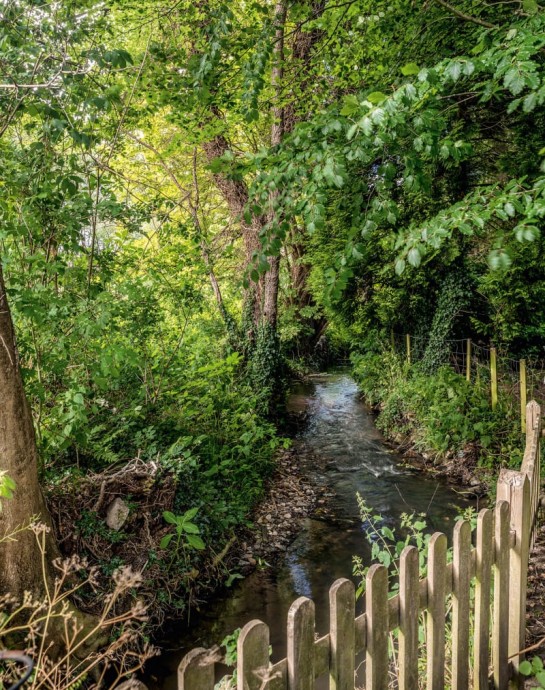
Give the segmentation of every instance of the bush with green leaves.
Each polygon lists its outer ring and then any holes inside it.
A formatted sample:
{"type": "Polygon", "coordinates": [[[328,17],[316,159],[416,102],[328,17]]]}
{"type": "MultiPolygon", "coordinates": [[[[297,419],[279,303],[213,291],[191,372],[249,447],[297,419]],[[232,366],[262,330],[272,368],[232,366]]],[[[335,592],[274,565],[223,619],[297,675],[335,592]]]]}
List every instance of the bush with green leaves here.
{"type": "Polygon", "coordinates": [[[15,482],[9,477],[5,471],[0,471],[0,514],[2,509],[2,500],[7,499],[13,498],[13,495],[16,488],[15,482]]]}
{"type": "Polygon", "coordinates": [[[161,539],[160,548],[168,550],[172,553],[171,565],[176,560],[181,559],[187,564],[188,559],[187,555],[187,551],[191,549],[201,551],[205,549],[205,544],[200,535],[200,529],[193,520],[199,511],[198,507],[187,510],[183,515],[176,515],[170,511],[163,511],[163,517],[166,522],[174,527],[174,531],[167,534],[161,539]]]}
{"type": "Polygon", "coordinates": [[[495,411],[491,409],[488,386],[471,383],[447,366],[441,366],[432,377],[424,372],[417,363],[411,366],[391,351],[386,350],[381,354],[373,353],[353,356],[354,373],[365,398],[379,409],[377,424],[388,436],[411,435],[418,450],[442,455],[462,450],[469,444],[476,444],[480,451],[482,462],[489,464],[504,463],[516,465],[520,462],[520,435],[518,429],[518,416],[507,414],[509,401],[501,401],[495,411]]]}

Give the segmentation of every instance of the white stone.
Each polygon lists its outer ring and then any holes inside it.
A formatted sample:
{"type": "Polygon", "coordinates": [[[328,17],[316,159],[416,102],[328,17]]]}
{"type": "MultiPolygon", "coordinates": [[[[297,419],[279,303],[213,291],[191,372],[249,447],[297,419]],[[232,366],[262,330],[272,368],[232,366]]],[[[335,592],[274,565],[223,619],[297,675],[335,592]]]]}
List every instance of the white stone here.
{"type": "Polygon", "coordinates": [[[118,497],[108,506],[106,518],[106,523],[109,528],[114,530],[119,531],[126,521],[129,515],[130,511],[129,507],[122,499],[118,497]]]}

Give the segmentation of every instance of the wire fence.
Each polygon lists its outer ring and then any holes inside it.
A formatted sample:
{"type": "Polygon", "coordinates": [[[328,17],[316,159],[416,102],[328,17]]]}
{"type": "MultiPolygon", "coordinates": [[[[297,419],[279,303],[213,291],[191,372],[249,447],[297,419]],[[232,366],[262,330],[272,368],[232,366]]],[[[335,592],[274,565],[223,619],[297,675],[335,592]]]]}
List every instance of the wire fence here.
{"type": "MultiPolygon", "coordinates": [[[[471,339],[455,339],[444,341],[444,351],[440,359],[440,364],[448,365],[458,374],[482,389],[487,390],[492,410],[500,403],[509,415],[520,415],[521,431],[526,429],[526,405],[529,400],[535,400],[540,404],[545,404],[545,360],[540,358],[515,359],[505,347],[488,347],[474,343],[471,339]]],[[[424,360],[430,341],[425,337],[391,332],[390,345],[397,354],[411,364],[424,360]]]]}

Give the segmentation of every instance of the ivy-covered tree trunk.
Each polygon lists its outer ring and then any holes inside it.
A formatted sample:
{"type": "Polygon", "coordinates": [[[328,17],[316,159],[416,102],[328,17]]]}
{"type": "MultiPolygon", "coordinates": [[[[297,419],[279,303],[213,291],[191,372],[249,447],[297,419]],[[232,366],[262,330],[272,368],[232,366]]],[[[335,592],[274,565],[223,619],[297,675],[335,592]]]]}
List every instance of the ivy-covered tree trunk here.
{"type": "Polygon", "coordinates": [[[314,298],[308,287],[308,282],[311,266],[306,258],[304,245],[300,236],[300,229],[291,234],[291,240],[286,249],[289,260],[289,270],[291,286],[291,293],[288,303],[290,307],[295,308],[299,322],[304,326],[304,334],[298,342],[297,349],[299,355],[310,356],[315,352],[317,345],[327,326],[327,320],[323,313],[317,309],[314,298]]]}
{"type": "MultiPolygon", "coordinates": [[[[3,501],[0,516],[0,537],[6,537],[36,518],[51,528],[51,522],[38,480],[38,453],[31,411],[24,391],[14,329],[6,292],[1,263],[0,264],[0,467],[17,484],[13,498],[3,501]]],[[[18,533],[14,540],[6,539],[0,544],[0,593],[9,593],[19,598],[26,589],[38,595],[44,591],[44,578],[41,555],[34,533],[28,529],[18,533]]],[[[57,553],[51,531],[48,540],[48,563],[57,553]]]]}
{"type": "MultiPolygon", "coordinates": [[[[289,273],[291,284],[290,306],[295,307],[297,318],[304,328],[306,334],[298,345],[298,353],[308,356],[312,354],[327,325],[327,321],[323,315],[309,316],[305,314],[305,309],[316,306],[307,284],[311,267],[305,259],[305,249],[302,229],[293,223],[289,236],[286,251],[289,256],[289,273]]],[[[314,49],[323,35],[322,30],[315,28],[307,32],[299,25],[294,32],[291,53],[292,70],[302,75],[312,74],[311,63],[314,49]]],[[[290,133],[299,121],[303,120],[308,114],[301,108],[302,102],[293,97],[285,107],[283,117],[284,133],[290,133]]],[[[325,11],[325,2],[321,0],[310,0],[307,4],[314,18],[318,19],[325,11]]],[[[312,80],[302,77],[299,87],[302,93],[312,90],[312,80]]]]}

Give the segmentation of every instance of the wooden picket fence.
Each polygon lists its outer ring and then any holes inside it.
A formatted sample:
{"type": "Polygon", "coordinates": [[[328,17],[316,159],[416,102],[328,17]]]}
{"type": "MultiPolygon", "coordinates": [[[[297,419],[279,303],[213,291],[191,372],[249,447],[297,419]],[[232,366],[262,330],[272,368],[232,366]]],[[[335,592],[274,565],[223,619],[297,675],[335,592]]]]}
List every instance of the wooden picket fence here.
{"type": "MultiPolygon", "coordinates": [[[[418,550],[413,546],[406,547],[401,556],[398,594],[389,598],[388,573],[384,565],[373,565],[367,575],[364,613],[356,617],[354,584],[346,579],[337,580],[330,589],[330,633],[316,638],[314,602],[302,596],[290,606],[287,624],[287,657],[274,664],[269,663],[269,629],[262,621],[254,620],[243,627],[238,640],[237,671],[237,690],[314,690],[317,678],[329,676],[329,690],[354,690],[356,657],[365,654],[365,690],[385,690],[389,687],[412,690],[425,686],[427,690],[466,690],[470,688],[503,690],[520,681],[518,670],[524,646],[528,558],[539,505],[541,414],[539,405],[532,401],[527,408],[526,446],[521,471],[503,470],[499,476],[495,509],[482,509],[478,515],[475,546],[472,542],[471,525],[466,521],[458,522],[454,530],[452,562],[447,562],[447,536],[435,532],[429,543],[426,577],[420,580],[418,550]],[[419,644],[419,622],[424,611],[426,645],[419,644]],[[450,641],[447,646],[447,620],[450,625],[450,641]]],[[[183,658],[178,671],[178,690],[214,690],[216,655],[213,650],[193,649],[183,658]]]]}

